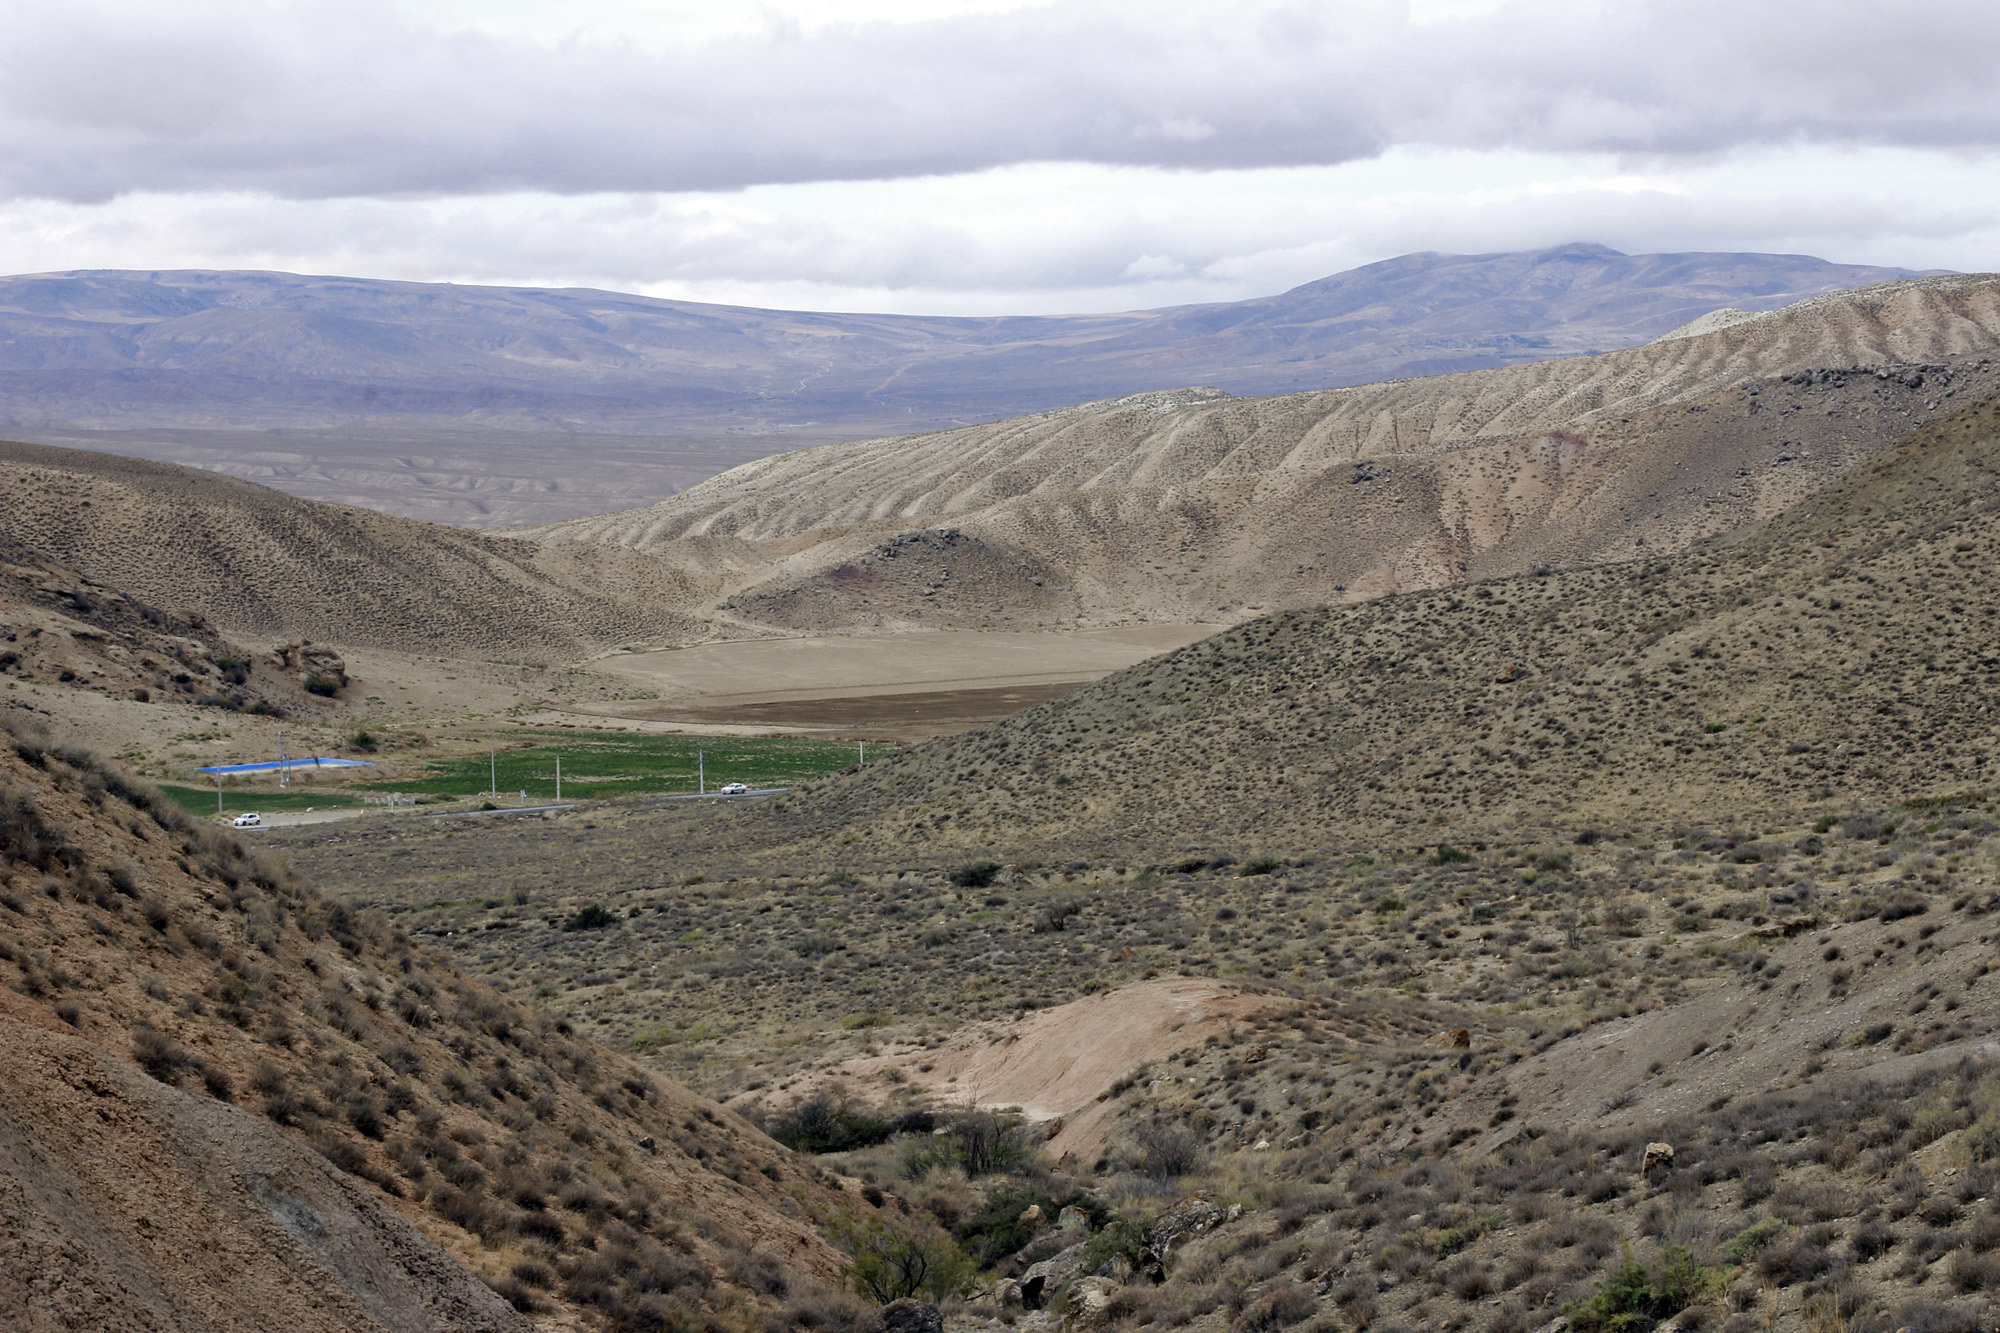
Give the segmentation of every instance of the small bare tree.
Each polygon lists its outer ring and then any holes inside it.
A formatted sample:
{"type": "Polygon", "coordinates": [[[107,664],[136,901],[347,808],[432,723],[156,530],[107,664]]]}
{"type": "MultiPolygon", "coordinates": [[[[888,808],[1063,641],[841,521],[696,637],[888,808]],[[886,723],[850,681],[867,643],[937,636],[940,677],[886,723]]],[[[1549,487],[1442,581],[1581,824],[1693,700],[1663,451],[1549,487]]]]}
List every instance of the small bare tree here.
{"type": "Polygon", "coordinates": [[[1205,1157],[1205,1145],[1197,1132],[1187,1125],[1157,1117],[1135,1129],[1133,1139],[1137,1153],[1136,1166],[1141,1173],[1156,1180],[1170,1182],[1199,1168],[1205,1157]]]}
{"type": "Polygon", "coordinates": [[[969,1178],[976,1178],[1019,1165],[1028,1154],[1020,1124],[1012,1118],[988,1111],[969,1108],[952,1116],[946,1124],[947,1133],[959,1162],[969,1178]]]}

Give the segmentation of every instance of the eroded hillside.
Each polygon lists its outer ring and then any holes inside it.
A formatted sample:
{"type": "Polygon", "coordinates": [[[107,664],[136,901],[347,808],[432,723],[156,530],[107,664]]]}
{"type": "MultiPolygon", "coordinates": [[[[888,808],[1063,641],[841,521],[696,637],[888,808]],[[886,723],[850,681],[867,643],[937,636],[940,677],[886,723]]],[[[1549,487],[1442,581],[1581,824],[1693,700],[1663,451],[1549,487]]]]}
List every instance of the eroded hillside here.
{"type": "Polygon", "coordinates": [[[23,1328],[514,1328],[520,1312],[610,1328],[792,1326],[788,1299],[818,1300],[839,1264],[818,1230],[841,1206],[821,1177],[741,1121],[457,972],[376,919],[319,894],[229,835],[198,824],[96,761],[13,723],[0,757],[0,974],[6,1077],[0,1080],[0,1290],[23,1328]]]}
{"type": "Polygon", "coordinates": [[[9,683],[43,681],[132,701],[174,700],[266,715],[313,715],[320,712],[325,699],[304,688],[306,676],[294,654],[290,670],[221,636],[199,613],[174,613],[42,558],[0,534],[0,677],[9,683]]]}
{"type": "Polygon", "coordinates": [[[691,577],[653,560],[577,546],[555,549],[357,509],[297,499],[260,486],[172,464],[32,445],[0,443],[0,487],[8,496],[0,531],[8,546],[184,617],[192,613],[234,635],[261,638],[302,637],[344,645],[528,661],[568,660],[617,641],[683,638],[690,624],[678,609],[691,600],[691,577]]]}
{"type": "Polygon", "coordinates": [[[1250,401],[1198,388],[1145,395],[948,432],[824,447],[745,465],[653,507],[535,530],[553,544],[608,545],[686,559],[724,542],[740,562],[715,610],[721,619],[798,630],[964,627],[1230,620],[1257,610],[1320,605],[1498,575],[1666,552],[1778,511],[1830,482],[1942,410],[2000,388],[2000,280],[1931,278],[1815,298],[1764,318],[1605,355],[1250,401]],[[893,559],[912,537],[963,544],[965,559],[924,561],[919,580],[893,559]]]}
{"type": "Polygon", "coordinates": [[[2000,548],[1991,513],[2000,500],[2000,406],[1990,399],[1932,425],[1782,521],[1676,557],[1492,581],[1255,621],[965,737],[908,751],[745,815],[740,837],[784,841],[840,836],[861,847],[1025,848],[1055,844],[1103,851],[1197,837],[1243,849],[1313,845],[1337,831],[1404,832],[1432,823],[1486,833],[1557,812],[1616,821],[1639,807],[1710,819],[1819,801],[1887,801],[1985,781],[1996,739],[1992,642],[2000,548]]]}
{"type": "Polygon", "coordinates": [[[1258,619],[971,734],[914,748],[752,807],[627,803],[461,843],[437,829],[382,825],[283,834],[299,857],[506,987],[543,994],[583,1023],[838,1159],[902,1217],[966,1247],[990,1284],[954,1326],[1043,1319],[1055,1292],[1071,1320],[1132,1329],[1646,1329],[1977,1333],[2000,1315],[2000,1082],[1991,1041],[2000,853],[1992,792],[2000,397],[1932,422],[1803,504],[1671,558],[1524,576],[1258,619]],[[1035,1120],[1013,1174],[941,1156],[924,1114],[965,1103],[1022,1106],[1035,1120]],[[595,906],[600,929],[561,929],[595,906]]]}

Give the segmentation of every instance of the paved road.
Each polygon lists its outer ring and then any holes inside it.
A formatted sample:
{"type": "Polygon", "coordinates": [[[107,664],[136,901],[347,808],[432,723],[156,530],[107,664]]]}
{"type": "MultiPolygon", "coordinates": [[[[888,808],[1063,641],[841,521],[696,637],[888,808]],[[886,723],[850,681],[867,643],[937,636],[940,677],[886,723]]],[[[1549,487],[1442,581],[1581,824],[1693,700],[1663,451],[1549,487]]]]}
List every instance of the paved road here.
{"type": "Polygon", "coordinates": [[[272,828],[316,824],[351,818],[375,812],[381,807],[356,806],[352,807],[334,807],[323,810],[317,810],[262,813],[262,825],[234,830],[240,832],[255,832],[259,828],[272,828]]]}

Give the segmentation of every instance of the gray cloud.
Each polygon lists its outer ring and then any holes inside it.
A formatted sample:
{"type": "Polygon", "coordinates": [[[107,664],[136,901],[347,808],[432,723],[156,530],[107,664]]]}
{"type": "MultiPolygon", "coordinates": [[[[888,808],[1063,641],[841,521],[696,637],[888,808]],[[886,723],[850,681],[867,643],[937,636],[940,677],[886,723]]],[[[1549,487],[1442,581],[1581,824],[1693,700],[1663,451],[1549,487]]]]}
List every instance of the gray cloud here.
{"type": "Polygon", "coordinates": [[[1280,0],[1255,6],[1067,3],[997,15],[768,33],[664,53],[611,43],[559,43],[433,30],[352,3],[95,11],[72,3],[15,5],[0,45],[0,197],[97,201],[134,191],[256,191],[296,198],[730,189],[759,183],[889,179],[1047,160],[1205,169],[1344,163],[1400,145],[1683,156],[1789,143],[1979,149],[2000,145],[2000,102],[1990,97],[1990,52],[2000,48],[2000,9],[1986,0],[1890,7],[1873,0],[1778,4],[1723,0],[1527,0],[1480,18],[1413,26],[1399,4],[1280,0]]]}
{"type": "Polygon", "coordinates": [[[1083,166],[1039,166],[925,181],[766,187],[737,194],[285,199],[250,193],[134,195],[103,204],[0,200],[0,270],[33,271],[74,268],[251,268],[504,284],[597,286],[693,299],[776,307],[970,314],[1125,309],[1262,295],[1375,259],[1422,248],[1459,252],[1523,249],[1587,238],[1632,252],[1701,249],[1812,253],[1844,261],[1971,269],[2000,266],[2000,176],[1987,160],[1892,149],[1787,148],[1748,151],[1633,176],[1569,155],[1395,152],[1380,161],[1293,171],[1207,174],[1083,166]]]}

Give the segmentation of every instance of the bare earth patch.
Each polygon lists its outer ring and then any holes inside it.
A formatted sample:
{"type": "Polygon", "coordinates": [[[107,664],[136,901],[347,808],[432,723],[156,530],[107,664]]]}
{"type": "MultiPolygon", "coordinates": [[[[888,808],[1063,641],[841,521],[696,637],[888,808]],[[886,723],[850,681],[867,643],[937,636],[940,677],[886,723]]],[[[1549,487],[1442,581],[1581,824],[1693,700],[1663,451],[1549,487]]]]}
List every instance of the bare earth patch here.
{"type": "Polygon", "coordinates": [[[1092,995],[1018,1020],[978,1024],[964,1029],[941,1048],[907,1045],[878,1056],[850,1059],[813,1078],[809,1087],[795,1082],[780,1095],[786,1102],[838,1083],[909,1084],[946,1102],[993,1108],[1017,1108],[1028,1118],[1056,1129],[1047,1146],[1051,1156],[1092,1157],[1103,1150],[1113,1109],[1111,1089],[1143,1068],[1226,1035],[1234,1042],[1234,1026],[1296,1005],[1290,997],[1252,991],[1213,979],[1177,977],[1149,980],[1092,995]]]}

